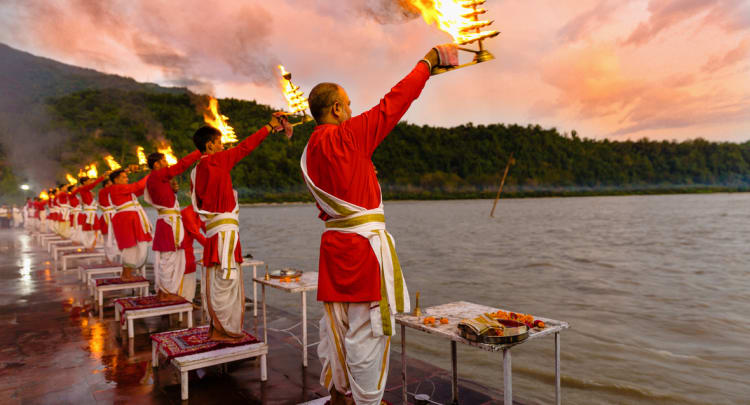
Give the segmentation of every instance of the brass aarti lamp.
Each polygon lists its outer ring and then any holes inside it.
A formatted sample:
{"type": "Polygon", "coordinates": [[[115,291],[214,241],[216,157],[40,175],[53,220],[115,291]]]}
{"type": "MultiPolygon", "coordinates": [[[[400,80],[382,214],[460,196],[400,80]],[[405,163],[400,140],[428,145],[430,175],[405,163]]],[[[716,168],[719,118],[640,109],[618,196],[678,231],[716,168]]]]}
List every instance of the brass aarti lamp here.
{"type": "Polygon", "coordinates": [[[282,75],[281,84],[284,96],[287,101],[288,107],[290,111],[285,113],[292,127],[314,120],[311,116],[307,115],[306,111],[309,107],[307,99],[304,95],[299,86],[295,86],[291,81],[292,75],[282,65],[277,65],[282,75]],[[299,121],[291,122],[291,119],[299,119],[299,121]]]}

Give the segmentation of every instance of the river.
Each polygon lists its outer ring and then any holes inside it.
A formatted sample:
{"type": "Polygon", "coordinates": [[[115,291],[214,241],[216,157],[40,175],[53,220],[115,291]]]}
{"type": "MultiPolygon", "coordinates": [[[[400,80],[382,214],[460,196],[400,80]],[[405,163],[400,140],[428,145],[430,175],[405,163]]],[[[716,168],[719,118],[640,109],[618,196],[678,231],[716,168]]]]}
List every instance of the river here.
{"type": "MultiPolygon", "coordinates": [[[[520,199],[500,200],[495,219],[488,216],[491,200],[385,202],[388,229],[394,236],[410,292],[421,291],[422,307],[463,300],[566,321],[572,326],[561,334],[563,402],[595,404],[630,403],[685,404],[747,403],[750,392],[750,246],[750,194],[685,195],[520,199]]],[[[275,267],[290,266],[310,270],[317,269],[319,238],[323,227],[313,204],[267,205],[241,207],[241,236],[244,250],[275,267]]],[[[554,399],[554,339],[545,337],[513,348],[513,392],[517,397],[550,404],[554,399]]],[[[502,356],[459,346],[459,377],[502,387],[502,356]]],[[[408,354],[450,370],[449,343],[411,330],[408,337],[408,354]]],[[[297,309],[298,300],[277,291],[268,299],[297,309]]],[[[321,317],[321,308],[311,297],[309,306],[312,319],[321,317]]],[[[392,344],[394,356],[401,347],[398,337],[392,344]]],[[[311,331],[311,341],[317,340],[316,331],[311,331]]]]}

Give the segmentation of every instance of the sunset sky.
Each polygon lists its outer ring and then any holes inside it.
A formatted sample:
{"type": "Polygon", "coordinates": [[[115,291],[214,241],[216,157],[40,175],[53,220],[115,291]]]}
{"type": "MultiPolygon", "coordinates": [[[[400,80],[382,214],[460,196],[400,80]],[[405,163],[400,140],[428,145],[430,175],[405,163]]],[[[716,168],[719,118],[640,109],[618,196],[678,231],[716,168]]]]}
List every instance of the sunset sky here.
{"type": "MultiPolygon", "coordinates": [[[[742,142],[750,139],[750,0],[548,0],[532,1],[488,0],[484,6],[502,34],[486,43],[497,60],[431,78],[421,96],[404,118],[418,124],[449,126],[470,122],[477,124],[498,123],[538,124],[591,138],[630,139],[682,139],[697,138],[742,142]]],[[[321,81],[336,81],[348,91],[355,114],[369,108],[419,60],[432,45],[451,41],[449,36],[418,17],[405,14],[397,0],[226,0],[209,2],[200,0],[1,0],[0,5],[0,43],[67,63],[165,85],[185,85],[198,92],[210,92],[217,96],[252,99],[281,108],[284,102],[278,84],[276,65],[282,62],[305,92],[321,81]]]]}

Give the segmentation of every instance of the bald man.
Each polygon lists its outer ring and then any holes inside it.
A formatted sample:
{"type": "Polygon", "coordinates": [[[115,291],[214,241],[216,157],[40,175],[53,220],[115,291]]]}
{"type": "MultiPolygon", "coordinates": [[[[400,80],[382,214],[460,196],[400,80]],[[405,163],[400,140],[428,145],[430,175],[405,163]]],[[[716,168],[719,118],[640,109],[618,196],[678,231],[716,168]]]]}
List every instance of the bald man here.
{"type": "MultiPolygon", "coordinates": [[[[318,125],[312,134],[301,158],[302,173],[308,187],[316,201],[326,228],[321,238],[319,265],[318,300],[324,303],[325,311],[320,323],[320,341],[318,352],[323,367],[320,381],[331,393],[331,404],[377,405],[381,403],[387,378],[390,338],[394,333],[394,313],[410,311],[409,296],[391,235],[386,230],[381,191],[371,158],[375,150],[395,126],[421,92],[434,66],[441,65],[438,51],[433,48],[375,107],[353,118],[349,98],[343,87],[333,83],[321,83],[311,90],[309,99],[310,109],[318,125]],[[346,395],[351,390],[351,398],[346,395]]],[[[455,47],[439,46],[443,51],[455,56],[455,47]]]]}

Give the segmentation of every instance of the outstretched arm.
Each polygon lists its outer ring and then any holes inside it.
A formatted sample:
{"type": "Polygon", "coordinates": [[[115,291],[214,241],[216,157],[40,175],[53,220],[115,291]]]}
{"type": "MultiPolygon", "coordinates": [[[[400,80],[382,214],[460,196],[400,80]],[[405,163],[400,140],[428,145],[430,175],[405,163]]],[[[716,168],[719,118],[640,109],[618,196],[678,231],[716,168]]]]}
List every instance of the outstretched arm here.
{"type": "Polygon", "coordinates": [[[200,158],[202,152],[195,150],[181,159],[175,164],[166,168],[168,180],[172,178],[179,175],[189,168],[192,164],[200,158]]]}
{"type": "Polygon", "coordinates": [[[390,132],[404,115],[412,103],[420,94],[427,80],[430,76],[430,69],[427,62],[419,61],[413,70],[386,94],[375,107],[342,123],[340,130],[349,135],[356,149],[361,151],[369,156],[373,154],[376,148],[390,132]]]}

